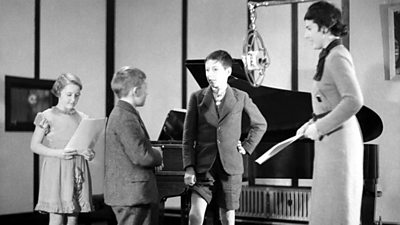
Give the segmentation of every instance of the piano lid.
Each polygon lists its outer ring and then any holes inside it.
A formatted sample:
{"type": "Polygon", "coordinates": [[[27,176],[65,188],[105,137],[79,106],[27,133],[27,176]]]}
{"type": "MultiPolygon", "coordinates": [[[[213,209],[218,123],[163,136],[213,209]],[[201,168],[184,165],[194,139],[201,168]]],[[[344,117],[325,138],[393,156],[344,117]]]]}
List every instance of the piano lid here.
{"type": "MultiPolygon", "coordinates": [[[[303,124],[311,118],[312,110],[311,97],[310,93],[280,89],[263,86],[256,88],[251,86],[247,81],[242,61],[235,58],[232,67],[232,74],[228,81],[229,85],[247,92],[266,119],[268,123],[268,127],[262,141],[273,142],[281,141],[294,135],[297,129],[303,124]]],[[[363,136],[364,143],[370,141],[376,138],[382,133],[383,125],[379,116],[374,111],[364,105],[356,116],[359,121],[363,136]]],[[[196,59],[194,60],[186,60],[186,66],[189,70],[200,87],[203,88],[208,86],[208,82],[205,75],[205,64],[203,59],[196,59]]]]}

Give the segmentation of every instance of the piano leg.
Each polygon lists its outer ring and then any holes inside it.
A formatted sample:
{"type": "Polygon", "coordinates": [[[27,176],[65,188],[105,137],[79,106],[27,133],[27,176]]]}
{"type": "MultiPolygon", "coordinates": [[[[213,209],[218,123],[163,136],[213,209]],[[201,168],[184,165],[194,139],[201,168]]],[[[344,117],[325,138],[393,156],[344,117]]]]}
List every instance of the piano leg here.
{"type": "Polygon", "coordinates": [[[190,207],[190,191],[186,190],[185,193],[180,196],[181,202],[181,225],[187,225],[188,223],[188,218],[190,207]]]}
{"type": "Polygon", "coordinates": [[[165,207],[165,203],[167,199],[168,198],[161,198],[159,205],[159,225],[163,225],[164,223],[164,217],[165,207]]]}
{"type": "MultiPolygon", "coordinates": [[[[190,195],[188,190],[186,189],[181,195],[177,195],[180,197],[181,208],[180,213],[181,217],[180,221],[180,225],[187,225],[188,223],[188,216],[190,208],[190,195]]],[[[166,197],[162,197],[159,204],[159,225],[164,225],[165,223],[164,217],[165,209],[165,203],[168,198],[169,197],[172,197],[176,197],[174,196],[168,196],[168,197],[166,197]]]]}
{"type": "Polygon", "coordinates": [[[366,179],[364,185],[362,201],[361,216],[361,224],[364,225],[372,225],[376,224],[375,221],[376,198],[380,196],[379,195],[378,191],[377,193],[376,180],[372,179],[366,179]]]}

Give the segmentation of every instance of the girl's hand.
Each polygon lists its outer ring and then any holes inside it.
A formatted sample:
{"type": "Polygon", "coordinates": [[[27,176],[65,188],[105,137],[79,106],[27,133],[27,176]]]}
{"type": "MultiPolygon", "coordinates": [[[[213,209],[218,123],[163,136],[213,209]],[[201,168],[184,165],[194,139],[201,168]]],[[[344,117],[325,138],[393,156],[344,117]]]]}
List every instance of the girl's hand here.
{"type": "Polygon", "coordinates": [[[88,149],[84,150],[80,150],[79,152],[80,152],[79,154],[83,156],[85,159],[86,160],[90,161],[93,160],[94,156],[95,158],[95,153],[93,149],[88,149]]]}
{"type": "Polygon", "coordinates": [[[72,159],[77,153],[77,151],[73,149],[61,149],[63,150],[59,151],[60,153],[59,158],[63,159],[68,160],[72,159]]]}
{"type": "Polygon", "coordinates": [[[246,150],[242,147],[241,142],[239,139],[237,146],[237,149],[240,154],[245,155],[246,154],[246,150]]]}

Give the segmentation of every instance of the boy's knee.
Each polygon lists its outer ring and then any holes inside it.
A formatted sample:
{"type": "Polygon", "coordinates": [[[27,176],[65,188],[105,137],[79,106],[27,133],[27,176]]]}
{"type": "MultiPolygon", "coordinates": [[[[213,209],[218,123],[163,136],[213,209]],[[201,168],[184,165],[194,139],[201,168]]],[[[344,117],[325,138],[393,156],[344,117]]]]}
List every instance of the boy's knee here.
{"type": "Polygon", "coordinates": [[[192,225],[202,224],[204,219],[204,216],[200,211],[196,210],[190,210],[189,215],[189,224],[192,225]]]}
{"type": "Polygon", "coordinates": [[[220,219],[223,225],[234,224],[235,224],[235,210],[231,210],[219,208],[220,219]]]}

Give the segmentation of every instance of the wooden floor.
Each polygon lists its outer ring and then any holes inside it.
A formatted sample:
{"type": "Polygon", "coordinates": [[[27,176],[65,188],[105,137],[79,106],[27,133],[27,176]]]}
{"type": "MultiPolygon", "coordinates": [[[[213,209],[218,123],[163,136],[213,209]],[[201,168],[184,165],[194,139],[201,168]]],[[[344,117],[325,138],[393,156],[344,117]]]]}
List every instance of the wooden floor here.
{"type": "MultiPolygon", "coordinates": [[[[33,213],[28,213],[9,215],[0,215],[0,224],[3,225],[48,225],[48,215],[35,212],[33,213]]],[[[258,225],[262,224],[267,225],[293,225],[308,224],[305,222],[281,221],[253,220],[250,221],[245,218],[238,217],[236,220],[236,225],[258,225]]],[[[89,217],[87,214],[83,216],[82,213],[80,216],[79,225],[112,225],[116,222],[107,222],[106,217],[108,220],[109,214],[97,215],[95,217],[89,217]]],[[[165,215],[163,224],[160,223],[160,225],[180,225],[181,218],[179,213],[172,213],[170,212],[165,215]]],[[[212,218],[207,218],[204,225],[217,225],[212,223],[212,218]]],[[[390,223],[375,223],[378,225],[400,225],[400,224],[390,223]]]]}
{"type": "MultiPolygon", "coordinates": [[[[48,225],[48,214],[41,214],[36,212],[34,213],[30,213],[10,215],[0,216],[0,224],[3,225],[48,225]]],[[[250,222],[237,218],[236,225],[257,225],[261,224],[276,225],[288,225],[293,223],[274,222],[260,221],[254,221],[250,222]]],[[[88,218],[84,218],[79,220],[79,225],[108,225],[113,224],[108,222],[101,218],[93,218],[92,222],[88,218]]],[[[164,224],[159,225],[179,225],[181,220],[180,215],[178,214],[172,214],[164,216],[164,224]]],[[[207,218],[204,225],[214,225],[211,218],[207,218]]]]}

